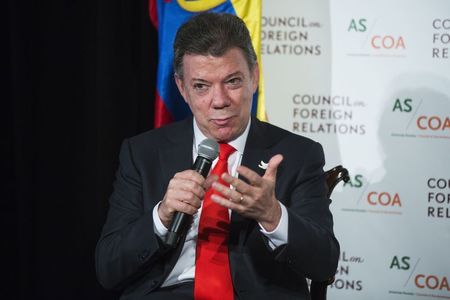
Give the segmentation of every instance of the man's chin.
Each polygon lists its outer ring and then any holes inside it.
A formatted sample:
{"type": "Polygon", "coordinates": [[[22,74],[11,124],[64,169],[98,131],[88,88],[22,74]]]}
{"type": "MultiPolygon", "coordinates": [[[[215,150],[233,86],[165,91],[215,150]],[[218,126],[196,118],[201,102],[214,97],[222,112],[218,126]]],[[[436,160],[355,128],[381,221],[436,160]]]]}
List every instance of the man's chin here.
{"type": "Polygon", "coordinates": [[[235,139],[236,138],[235,134],[236,135],[232,128],[217,128],[213,133],[213,137],[216,141],[221,142],[228,142],[235,139]]]}

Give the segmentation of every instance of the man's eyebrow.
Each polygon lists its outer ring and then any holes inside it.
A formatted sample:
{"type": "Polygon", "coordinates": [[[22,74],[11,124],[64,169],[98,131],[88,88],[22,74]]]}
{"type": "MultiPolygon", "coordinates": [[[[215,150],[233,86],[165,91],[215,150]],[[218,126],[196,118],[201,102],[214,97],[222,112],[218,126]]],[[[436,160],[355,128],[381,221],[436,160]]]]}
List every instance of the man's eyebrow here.
{"type": "Polygon", "coordinates": [[[244,76],[242,72],[241,71],[237,71],[235,72],[230,74],[225,77],[225,81],[233,77],[238,76],[244,76]]]}
{"type": "Polygon", "coordinates": [[[192,77],[191,82],[199,82],[204,83],[208,83],[210,82],[201,78],[193,78],[192,77]]]}

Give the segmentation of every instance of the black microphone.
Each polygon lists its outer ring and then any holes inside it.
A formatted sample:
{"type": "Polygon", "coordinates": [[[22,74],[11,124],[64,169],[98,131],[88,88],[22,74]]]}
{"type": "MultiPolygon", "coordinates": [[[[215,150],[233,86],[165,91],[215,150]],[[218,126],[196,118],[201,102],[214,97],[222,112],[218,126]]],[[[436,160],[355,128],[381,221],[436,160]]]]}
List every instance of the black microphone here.
{"type": "MultiPolygon", "coordinates": [[[[217,158],[219,151],[219,146],[217,142],[210,139],[206,139],[201,142],[198,146],[198,155],[191,169],[194,170],[206,178],[210,170],[213,161],[217,158]]],[[[180,212],[176,212],[174,216],[167,235],[165,241],[168,246],[175,248],[179,242],[180,238],[188,229],[190,224],[191,216],[187,214],[180,212]]]]}

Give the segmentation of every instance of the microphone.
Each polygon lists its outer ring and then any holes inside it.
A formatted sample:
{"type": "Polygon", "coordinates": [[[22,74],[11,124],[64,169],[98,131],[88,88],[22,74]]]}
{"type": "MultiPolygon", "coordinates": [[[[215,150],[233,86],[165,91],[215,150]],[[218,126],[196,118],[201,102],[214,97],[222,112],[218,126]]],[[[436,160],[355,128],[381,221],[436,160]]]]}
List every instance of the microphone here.
{"type": "MultiPolygon", "coordinates": [[[[217,158],[219,151],[219,145],[216,141],[209,139],[204,139],[198,146],[198,155],[191,169],[194,170],[206,178],[210,170],[213,161],[217,158]]],[[[188,230],[190,222],[191,216],[187,214],[180,212],[176,212],[174,216],[165,240],[166,244],[174,249],[177,245],[182,235],[188,230]]]]}

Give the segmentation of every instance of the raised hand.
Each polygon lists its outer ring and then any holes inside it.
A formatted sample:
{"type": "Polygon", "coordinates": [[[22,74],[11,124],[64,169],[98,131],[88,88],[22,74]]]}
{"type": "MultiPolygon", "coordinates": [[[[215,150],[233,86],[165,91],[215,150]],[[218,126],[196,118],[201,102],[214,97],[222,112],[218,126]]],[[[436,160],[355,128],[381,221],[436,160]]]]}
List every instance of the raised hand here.
{"type": "Polygon", "coordinates": [[[237,212],[242,215],[253,219],[260,223],[266,231],[272,231],[277,227],[281,217],[281,209],[279,201],[275,198],[275,190],[277,170],[283,159],[282,155],[278,154],[270,159],[265,173],[262,177],[250,169],[244,166],[239,166],[237,170],[239,174],[247,179],[249,183],[225,173],[222,175],[222,179],[233,187],[226,186],[217,182],[212,183],[212,187],[222,195],[213,195],[211,199],[217,203],[237,212]]]}

